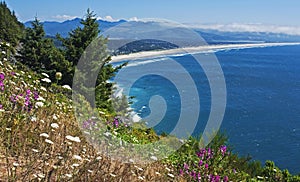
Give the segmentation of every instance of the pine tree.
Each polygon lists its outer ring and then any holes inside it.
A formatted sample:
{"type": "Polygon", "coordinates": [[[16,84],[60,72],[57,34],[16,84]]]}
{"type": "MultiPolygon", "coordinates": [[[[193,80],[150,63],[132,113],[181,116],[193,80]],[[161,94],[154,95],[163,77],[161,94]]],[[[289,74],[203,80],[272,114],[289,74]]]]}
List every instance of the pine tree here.
{"type": "Polygon", "coordinates": [[[67,69],[71,66],[64,58],[63,54],[56,48],[52,40],[46,37],[44,29],[42,24],[36,17],[30,27],[26,29],[24,38],[22,41],[22,48],[20,52],[22,56],[21,62],[29,67],[33,70],[40,73],[43,72],[48,73],[53,80],[55,77],[55,72],[62,72],[66,73],[71,71],[67,69]]]}
{"type": "Polygon", "coordinates": [[[83,95],[87,97],[85,98],[90,102],[92,106],[110,111],[111,113],[113,109],[110,99],[113,89],[113,83],[108,82],[123,65],[119,66],[115,68],[109,63],[111,59],[106,46],[107,42],[107,38],[99,35],[99,25],[96,19],[96,15],[88,9],[85,18],[81,21],[82,27],[79,27],[72,31],[67,38],[63,38],[59,35],[56,37],[62,42],[64,49],[63,49],[65,57],[68,61],[72,63],[73,67],[73,71],[75,71],[75,67],[77,68],[76,77],[73,81],[73,75],[69,75],[67,81],[70,86],[74,82],[76,87],[75,89],[83,95]],[[83,60],[89,60],[89,63],[79,63],[82,65],[78,66],[77,65],[80,59],[83,60]],[[83,52],[89,47],[88,55],[83,52]],[[93,102],[93,93],[95,93],[95,97],[96,103],[93,102]],[[96,85],[91,79],[91,78],[96,78],[96,85]]]}
{"type": "Polygon", "coordinates": [[[15,13],[10,11],[5,2],[0,2],[0,41],[4,41],[9,43],[12,44],[13,47],[16,47],[18,44],[23,35],[23,32],[24,28],[23,24],[18,21],[16,15],[15,17],[15,13]]]}

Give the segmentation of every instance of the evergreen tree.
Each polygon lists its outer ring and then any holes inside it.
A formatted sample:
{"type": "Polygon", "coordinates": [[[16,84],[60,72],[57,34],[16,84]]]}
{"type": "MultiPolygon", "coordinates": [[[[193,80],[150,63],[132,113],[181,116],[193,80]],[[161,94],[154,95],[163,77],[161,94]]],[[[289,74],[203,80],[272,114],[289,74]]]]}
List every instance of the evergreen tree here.
{"type": "Polygon", "coordinates": [[[10,42],[9,43],[14,47],[16,47],[18,44],[23,35],[23,32],[24,28],[23,24],[18,21],[16,15],[15,17],[15,13],[10,11],[5,2],[0,2],[0,41],[10,42]]]}
{"type": "Polygon", "coordinates": [[[40,73],[43,72],[48,73],[53,80],[55,77],[55,72],[62,72],[66,73],[71,71],[69,70],[70,64],[65,60],[63,55],[54,45],[53,41],[50,39],[45,37],[45,32],[43,26],[36,17],[32,23],[30,28],[26,28],[24,39],[22,41],[22,48],[20,52],[22,56],[21,62],[31,68],[31,69],[40,73]]]}
{"type": "Polygon", "coordinates": [[[109,63],[111,59],[106,47],[107,39],[102,36],[99,36],[99,25],[96,19],[96,15],[88,9],[85,18],[81,21],[82,27],[79,27],[72,31],[67,38],[63,38],[59,35],[56,36],[62,43],[64,48],[63,49],[65,57],[73,66],[73,71],[75,71],[75,67],[78,68],[76,73],[76,77],[73,83],[73,75],[68,75],[66,82],[70,85],[75,82],[76,91],[85,96],[92,106],[96,106],[98,108],[104,109],[111,112],[114,111],[110,98],[112,94],[113,88],[113,83],[107,81],[112,78],[119,69],[126,64],[122,65],[115,68],[109,63]],[[88,60],[88,63],[80,63],[79,67],[77,64],[82,56],[82,60],[88,60]],[[83,54],[88,46],[88,54],[83,54]],[[95,104],[93,101],[93,95],[95,92],[95,104]],[[96,78],[96,83],[91,80],[91,78],[96,78]]]}

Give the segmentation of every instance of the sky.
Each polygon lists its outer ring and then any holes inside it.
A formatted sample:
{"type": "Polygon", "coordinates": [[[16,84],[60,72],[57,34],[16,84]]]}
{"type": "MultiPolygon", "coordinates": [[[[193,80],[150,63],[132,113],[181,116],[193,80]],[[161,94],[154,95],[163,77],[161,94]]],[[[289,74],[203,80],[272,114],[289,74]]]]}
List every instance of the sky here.
{"type": "Polygon", "coordinates": [[[133,20],[145,18],[159,18],[171,20],[176,22],[190,24],[195,26],[204,24],[215,25],[230,25],[230,27],[237,25],[249,25],[262,27],[266,25],[279,26],[282,28],[299,27],[295,31],[299,31],[300,23],[299,19],[300,15],[300,0],[38,0],[6,0],[6,2],[11,9],[15,11],[20,21],[24,22],[32,19],[36,16],[43,21],[61,21],[83,16],[88,8],[92,9],[100,18],[108,20],[116,20],[120,19],[133,20]]]}

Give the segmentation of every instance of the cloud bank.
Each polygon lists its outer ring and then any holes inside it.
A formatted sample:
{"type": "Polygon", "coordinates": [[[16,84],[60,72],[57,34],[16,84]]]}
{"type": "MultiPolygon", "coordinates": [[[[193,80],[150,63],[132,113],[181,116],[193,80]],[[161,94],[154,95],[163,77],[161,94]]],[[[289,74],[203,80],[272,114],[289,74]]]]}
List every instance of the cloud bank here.
{"type": "Polygon", "coordinates": [[[194,25],[188,24],[186,25],[192,28],[206,29],[222,31],[223,32],[261,32],[276,33],[280,33],[292,35],[300,35],[300,27],[294,26],[279,26],[275,25],[259,24],[245,24],[234,23],[230,24],[204,24],[194,25]]]}

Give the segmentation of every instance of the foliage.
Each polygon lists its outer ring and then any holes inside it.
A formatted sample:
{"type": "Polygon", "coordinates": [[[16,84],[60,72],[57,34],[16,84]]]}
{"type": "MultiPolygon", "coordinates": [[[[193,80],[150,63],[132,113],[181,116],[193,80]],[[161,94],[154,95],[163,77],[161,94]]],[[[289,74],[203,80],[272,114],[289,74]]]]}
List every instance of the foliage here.
{"type": "Polygon", "coordinates": [[[18,21],[14,11],[12,12],[10,11],[5,2],[0,2],[0,41],[3,42],[9,42],[14,47],[16,47],[18,44],[23,35],[23,33],[24,25],[18,21]]]}
{"type": "Polygon", "coordinates": [[[39,73],[45,73],[49,74],[51,79],[54,80],[56,72],[62,72],[66,74],[70,72],[70,65],[68,61],[64,59],[62,54],[54,45],[53,40],[46,38],[45,33],[43,26],[37,18],[31,23],[32,28],[26,28],[25,35],[24,39],[22,41],[23,45],[20,54],[22,55],[21,62],[29,67],[33,70],[39,73]]]}

